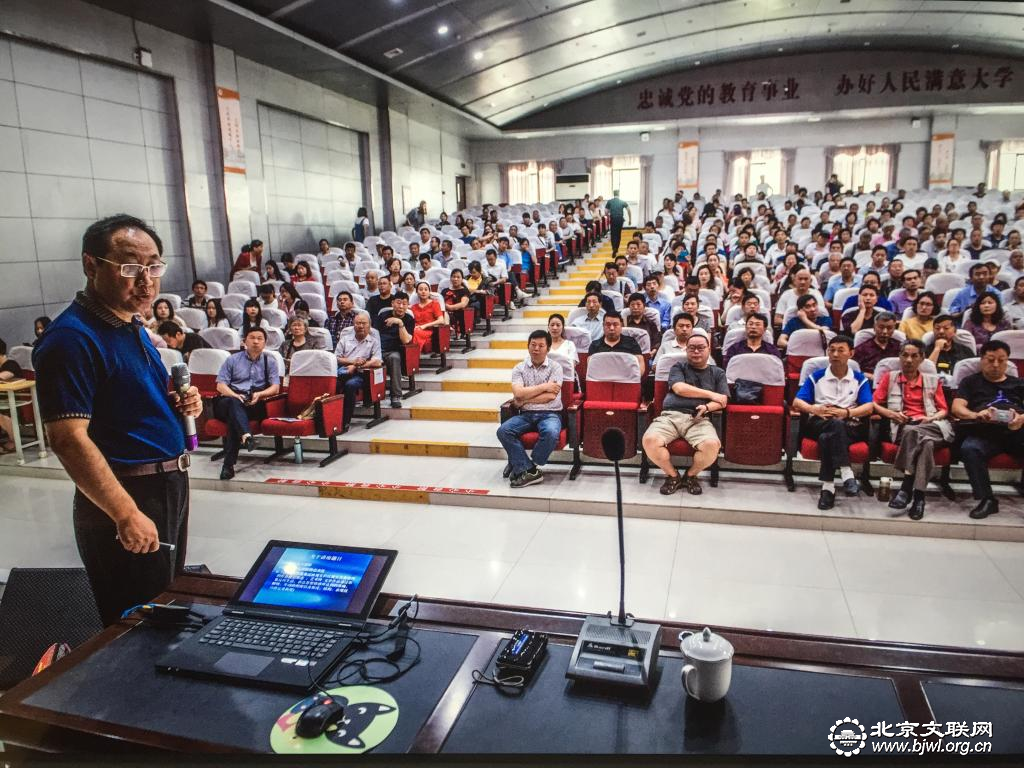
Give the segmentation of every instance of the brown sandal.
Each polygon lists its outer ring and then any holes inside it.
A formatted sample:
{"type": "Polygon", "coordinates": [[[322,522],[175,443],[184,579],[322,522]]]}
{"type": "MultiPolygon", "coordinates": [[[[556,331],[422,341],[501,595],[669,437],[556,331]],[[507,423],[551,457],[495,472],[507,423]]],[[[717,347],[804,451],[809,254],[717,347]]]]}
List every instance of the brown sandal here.
{"type": "Polygon", "coordinates": [[[686,475],[685,482],[688,493],[692,495],[700,495],[702,492],[702,487],[699,480],[696,476],[692,476],[686,475]]]}
{"type": "Polygon", "coordinates": [[[671,495],[680,489],[684,484],[684,480],[682,476],[677,474],[676,476],[667,476],[664,481],[660,489],[660,493],[663,495],[671,495]]]}

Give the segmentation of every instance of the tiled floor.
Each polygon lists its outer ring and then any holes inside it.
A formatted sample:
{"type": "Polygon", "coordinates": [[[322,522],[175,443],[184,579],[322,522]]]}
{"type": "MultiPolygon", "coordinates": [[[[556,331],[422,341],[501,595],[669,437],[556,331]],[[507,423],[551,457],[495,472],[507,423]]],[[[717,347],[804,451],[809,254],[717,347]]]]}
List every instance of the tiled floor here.
{"type": "MultiPolygon", "coordinates": [[[[625,525],[628,562],[627,607],[639,616],[804,633],[1024,650],[1024,544],[830,532],[630,518],[625,525]]],[[[616,525],[613,517],[472,507],[353,501],[264,494],[193,490],[189,562],[204,562],[216,572],[242,576],[267,539],[274,537],[397,548],[401,553],[387,584],[388,591],[562,609],[604,612],[616,603],[618,587],[616,525]]],[[[0,581],[13,566],[75,566],[79,562],[69,523],[72,487],[68,481],[0,475],[0,581]]],[[[359,470],[369,476],[371,462],[359,470]]]]}

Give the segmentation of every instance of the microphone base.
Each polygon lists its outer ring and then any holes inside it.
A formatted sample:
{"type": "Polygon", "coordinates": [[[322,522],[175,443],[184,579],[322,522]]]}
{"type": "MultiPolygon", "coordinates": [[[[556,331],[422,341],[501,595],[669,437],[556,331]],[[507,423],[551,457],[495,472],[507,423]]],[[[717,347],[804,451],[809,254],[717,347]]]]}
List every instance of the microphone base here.
{"type": "Polygon", "coordinates": [[[661,625],[635,622],[629,616],[626,620],[631,622],[627,627],[618,624],[608,616],[587,616],[580,631],[566,674],[568,679],[593,683],[609,684],[626,688],[651,690],[654,686],[654,678],[661,641],[661,625]]]}

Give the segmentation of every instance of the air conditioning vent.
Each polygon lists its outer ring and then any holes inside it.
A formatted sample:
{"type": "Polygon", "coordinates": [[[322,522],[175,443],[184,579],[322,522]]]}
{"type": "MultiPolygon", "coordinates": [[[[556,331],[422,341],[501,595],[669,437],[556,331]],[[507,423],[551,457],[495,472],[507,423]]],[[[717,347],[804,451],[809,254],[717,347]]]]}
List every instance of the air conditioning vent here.
{"type": "Polygon", "coordinates": [[[392,59],[403,54],[404,53],[403,49],[397,47],[386,51],[383,55],[388,59],[392,59]]]}

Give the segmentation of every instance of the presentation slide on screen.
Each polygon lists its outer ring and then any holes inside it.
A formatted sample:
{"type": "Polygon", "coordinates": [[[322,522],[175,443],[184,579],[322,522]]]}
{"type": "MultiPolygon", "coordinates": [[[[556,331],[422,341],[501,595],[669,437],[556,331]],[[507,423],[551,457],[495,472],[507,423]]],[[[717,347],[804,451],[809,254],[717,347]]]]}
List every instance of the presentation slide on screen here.
{"type": "Polygon", "coordinates": [[[253,601],[258,604],[348,613],[353,598],[360,586],[373,559],[369,554],[287,548],[283,550],[270,572],[263,580],[253,601]]]}

